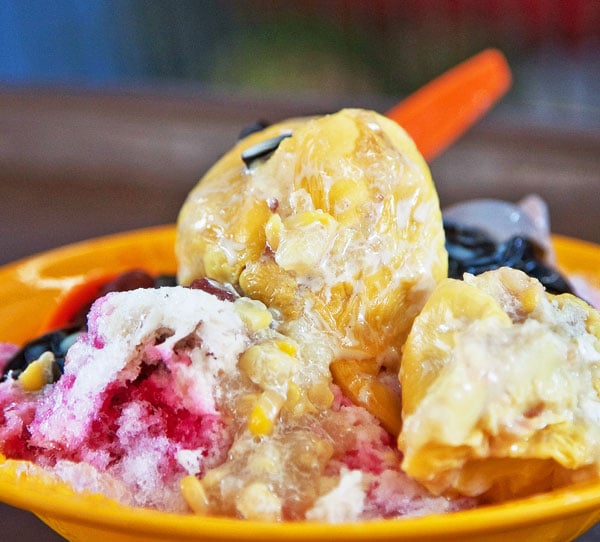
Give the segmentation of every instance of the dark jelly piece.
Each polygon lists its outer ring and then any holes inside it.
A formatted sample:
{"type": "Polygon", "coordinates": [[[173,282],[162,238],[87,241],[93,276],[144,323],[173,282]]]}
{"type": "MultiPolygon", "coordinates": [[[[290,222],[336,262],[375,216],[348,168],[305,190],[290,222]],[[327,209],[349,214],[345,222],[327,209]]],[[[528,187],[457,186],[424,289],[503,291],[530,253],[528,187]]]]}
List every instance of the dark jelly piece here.
{"type": "Polygon", "coordinates": [[[573,293],[572,289],[565,278],[556,270],[547,265],[544,261],[544,252],[542,248],[530,239],[520,236],[515,236],[502,243],[496,243],[481,230],[452,223],[445,223],[446,241],[446,248],[448,252],[448,275],[452,278],[462,279],[464,273],[469,273],[475,275],[501,267],[506,266],[518,269],[539,280],[544,286],[548,292],[556,294],[565,293],[573,293]]]}
{"type": "Polygon", "coordinates": [[[36,338],[26,344],[14,354],[6,365],[0,377],[0,381],[3,381],[10,375],[15,378],[30,364],[35,361],[45,352],[49,351],[53,353],[56,359],[57,371],[61,373],[64,365],[64,359],[68,349],[82,331],[78,325],[65,328],[59,329],[36,338]]]}
{"type": "Polygon", "coordinates": [[[249,167],[257,160],[266,158],[277,149],[282,141],[287,138],[291,137],[291,133],[286,133],[279,136],[262,141],[250,147],[243,151],[241,157],[246,166],[249,167]]]}
{"type": "Polygon", "coordinates": [[[555,270],[548,266],[538,262],[534,262],[529,265],[525,266],[527,268],[522,270],[531,276],[538,279],[545,287],[548,292],[554,294],[573,293],[572,288],[563,276],[555,270]]]}
{"type": "Polygon", "coordinates": [[[158,275],[154,280],[154,288],[167,287],[172,287],[178,285],[177,277],[174,275],[158,275]]]}

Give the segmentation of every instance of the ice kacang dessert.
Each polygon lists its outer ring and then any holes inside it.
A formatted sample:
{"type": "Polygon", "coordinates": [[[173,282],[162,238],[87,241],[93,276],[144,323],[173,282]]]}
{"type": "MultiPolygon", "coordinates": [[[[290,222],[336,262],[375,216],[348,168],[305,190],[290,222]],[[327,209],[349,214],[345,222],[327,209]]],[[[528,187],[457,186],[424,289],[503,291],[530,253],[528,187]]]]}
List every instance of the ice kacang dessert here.
{"type": "MultiPolygon", "coordinates": [[[[587,304],[568,294],[554,296],[522,272],[505,268],[462,280],[448,279],[441,212],[428,167],[405,132],[390,120],[367,110],[344,110],[334,115],[282,122],[245,137],[211,169],[191,193],[179,214],[177,244],[179,285],[109,293],[92,304],[86,329],[68,349],[62,369],[51,352],[43,352],[20,371],[2,370],[6,377],[0,384],[0,450],[5,457],[42,468],[81,491],[99,491],[126,504],[173,511],[275,521],[302,520],[336,522],[448,512],[547,489],[596,475],[600,459],[598,376],[600,357],[600,315],[587,304]]],[[[0,352],[0,368],[9,367],[14,348],[6,344],[0,352]]]]}

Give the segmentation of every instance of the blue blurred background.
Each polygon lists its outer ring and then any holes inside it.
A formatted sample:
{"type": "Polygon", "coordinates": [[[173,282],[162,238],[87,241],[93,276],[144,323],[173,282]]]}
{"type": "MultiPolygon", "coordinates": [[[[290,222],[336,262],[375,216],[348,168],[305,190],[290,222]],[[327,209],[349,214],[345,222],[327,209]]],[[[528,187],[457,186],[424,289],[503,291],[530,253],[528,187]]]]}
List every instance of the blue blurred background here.
{"type": "Polygon", "coordinates": [[[0,85],[72,85],[97,88],[137,86],[198,88],[261,95],[267,93],[293,95],[366,95],[403,96],[457,62],[488,46],[499,47],[508,57],[515,74],[515,86],[507,100],[530,103],[542,115],[551,116],[567,108],[572,122],[589,123],[600,106],[600,0],[397,0],[249,1],[189,0],[0,0],[0,85]]]}

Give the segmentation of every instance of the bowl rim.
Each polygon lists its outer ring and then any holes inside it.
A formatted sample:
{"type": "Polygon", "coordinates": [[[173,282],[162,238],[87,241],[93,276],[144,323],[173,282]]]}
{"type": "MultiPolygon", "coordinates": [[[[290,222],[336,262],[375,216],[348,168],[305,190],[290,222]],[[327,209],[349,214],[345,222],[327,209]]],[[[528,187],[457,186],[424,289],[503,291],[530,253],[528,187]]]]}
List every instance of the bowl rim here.
{"type": "Polygon", "coordinates": [[[276,541],[280,536],[288,540],[301,539],[325,535],[333,540],[362,540],[366,538],[391,539],[400,535],[408,537],[433,536],[459,536],[475,532],[482,534],[537,524],[546,520],[556,520],[595,511],[596,520],[600,515],[600,483],[596,481],[574,485],[538,495],[446,514],[432,514],[420,517],[389,519],[337,524],[305,521],[273,522],[161,512],[125,506],[100,495],[92,494],[79,495],[69,490],[57,492],[53,483],[44,487],[24,488],[13,480],[10,484],[1,480],[2,499],[7,503],[30,511],[36,515],[91,526],[117,529],[122,532],[172,535],[197,538],[229,535],[241,540],[254,540],[272,536],[276,541]],[[99,507],[109,513],[98,514],[99,507]]]}

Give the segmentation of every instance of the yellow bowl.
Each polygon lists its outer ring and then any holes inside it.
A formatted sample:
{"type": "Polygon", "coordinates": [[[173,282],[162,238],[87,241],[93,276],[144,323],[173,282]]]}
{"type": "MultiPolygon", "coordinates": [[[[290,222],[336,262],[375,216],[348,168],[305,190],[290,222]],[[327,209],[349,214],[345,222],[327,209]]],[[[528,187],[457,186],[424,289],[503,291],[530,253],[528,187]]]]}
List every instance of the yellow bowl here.
{"type": "MultiPolygon", "coordinates": [[[[577,537],[600,520],[600,482],[573,486],[541,495],[468,511],[417,518],[334,525],[311,523],[290,523],[282,524],[164,513],[122,506],[101,496],[75,493],[65,485],[53,482],[41,474],[27,473],[23,462],[4,460],[0,457],[0,501],[31,511],[68,540],[85,542],[102,541],[220,541],[264,540],[269,541],[359,541],[397,540],[418,542],[433,541],[504,541],[511,538],[515,540],[566,541],[577,537]]],[[[173,273],[176,265],[173,249],[175,233],[173,226],[163,226],[103,238],[72,245],[13,263],[0,269],[0,341],[22,342],[36,335],[41,324],[60,298],[72,286],[100,273],[124,271],[138,266],[154,273],[173,273]]],[[[600,246],[562,237],[555,237],[554,242],[560,267],[567,273],[583,275],[593,286],[600,287],[600,246]]]]}

